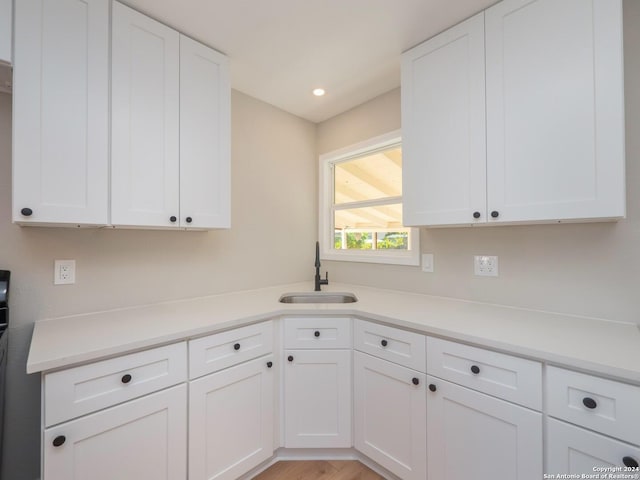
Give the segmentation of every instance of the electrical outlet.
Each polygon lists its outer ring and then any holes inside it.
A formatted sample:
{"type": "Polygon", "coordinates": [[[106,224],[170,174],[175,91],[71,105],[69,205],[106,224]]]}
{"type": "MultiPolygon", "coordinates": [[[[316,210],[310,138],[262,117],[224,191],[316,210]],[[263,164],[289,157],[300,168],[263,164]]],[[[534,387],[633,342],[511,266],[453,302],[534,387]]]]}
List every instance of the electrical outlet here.
{"type": "Polygon", "coordinates": [[[75,284],[75,260],[54,260],[54,285],[75,284]]]}
{"type": "Polygon", "coordinates": [[[434,255],[432,254],[422,254],[422,271],[425,272],[429,273],[434,272],[434,255]]]}
{"type": "Polygon", "coordinates": [[[474,258],[474,274],[478,276],[498,276],[498,256],[476,255],[474,258]]]}

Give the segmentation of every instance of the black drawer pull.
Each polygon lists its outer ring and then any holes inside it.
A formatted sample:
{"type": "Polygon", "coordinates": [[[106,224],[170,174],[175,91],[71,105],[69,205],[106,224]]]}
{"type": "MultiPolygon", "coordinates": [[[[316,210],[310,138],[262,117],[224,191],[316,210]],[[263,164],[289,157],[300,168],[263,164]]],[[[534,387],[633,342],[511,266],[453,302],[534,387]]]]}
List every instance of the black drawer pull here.
{"type": "Polygon", "coordinates": [[[480,218],[481,215],[479,211],[475,211],[473,214],[473,218],[477,219],[480,218]]]}
{"type": "Polygon", "coordinates": [[[192,217],[186,217],[186,222],[190,224],[191,222],[192,224],[192,217]]]}
{"type": "Polygon", "coordinates": [[[53,441],[53,445],[54,447],[58,447],[62,446],[65,442],[66,441],[66,437],[63,435],[62,435],[55,437],[55,439],[53,441]]]}
{"type": "Polygon", "coordinates": [[[123,384],[127,384],[132,380],[132,376],[130,374],[126,374],[122,376],[121,381],[123,384]]]}
{"type": "Polygon", "coordinates": [[[170,222],[175,223],[177,221],[177,217],[175,216],[171,216],[170,218],[170,222]]]}
{"type": "Polygon", "coordinates": [[[639,464],[637,460],[632,457],[628,456],[624,456],[622,460],[624,465],[627,467],[632,468],[638,468],[639,464]]]}
{"type": "Polygon", "coordinates": [[[477,366],[476,365],[472,365],[470,369],[473,374],[479,374],[480,372],[480,368],[477,366]]]}
{"type": "Polygon", "coordinates": [[[493,218],[497,218],[499,216],[499,212],[494,210],[494,211],[491,212],[491,217],[493,218]]]}
{"type": "Polygon", "coordinates": [[[320,331],[315,331],[314,334],[314,336],[317,337],[315,338],[320,337],[320,331]]]}
{"type": "Polygon", "coordinates": [[[236,351],[240,349],[240,345],[239,343],[235,343],[233,347],[236,351]]]}
{"type": "Polygon", "coordinates": [[[413,378],[412,379],[412,383],[415,385],[419,385],[419,379],[415,377],[413,378]]]}
{"type": "Polygon", "coordinates": [[[32,209],[28,208],[22,208],[21,211],[21,215],[25,216],[27,217],[32,215],[33,213],[32,209]]]}
{"type": "Polygon", "coordinates": [[[384,339],[382,341],[381,339],[381,344],[384,348],[385,347],[388,345],[388,341],[384,339]]]}
{"type": "Polygon", "coordinates": [[[588,397],[584,397],[582,401],[583,405],[587,408],[590,409],[595,409],[597,406],[597,402],[592,398],[588,397]]]}
{"type": "Polygon", "coordinates": [[[266,365],[267,365],[268,368],[272,368],[273,364],[273,362],[269,361],[268,361],[266,365]]]}
{"type": "Polygon", "coordinates": [[[290,363],[291,362],[294,360],[294,357],[290,355],[287,357],[287,359],[290,363]]]}
{"type": "Polygon", "coordinates": [[[431,392],[435,392],[437,389],[436,385],[434,384],[429,384],[429,386],[428,387],[431,392]]]}

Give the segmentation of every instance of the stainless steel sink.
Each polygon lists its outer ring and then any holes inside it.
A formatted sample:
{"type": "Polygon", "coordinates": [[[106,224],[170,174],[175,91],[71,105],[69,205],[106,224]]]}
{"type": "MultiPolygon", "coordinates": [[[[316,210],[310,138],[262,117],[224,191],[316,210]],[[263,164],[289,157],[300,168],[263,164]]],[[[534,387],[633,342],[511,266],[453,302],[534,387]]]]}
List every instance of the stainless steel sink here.
{"type": "Polygon", "coordinates": [[[343,292],[295,292],[293,293],[286,293],[281,296],[279,300],[282,303],[294,303],[296,304],[301,303],[305,304],[314,303],[352,303],[357,302],[357,298],[353,293],[343,292]]]}

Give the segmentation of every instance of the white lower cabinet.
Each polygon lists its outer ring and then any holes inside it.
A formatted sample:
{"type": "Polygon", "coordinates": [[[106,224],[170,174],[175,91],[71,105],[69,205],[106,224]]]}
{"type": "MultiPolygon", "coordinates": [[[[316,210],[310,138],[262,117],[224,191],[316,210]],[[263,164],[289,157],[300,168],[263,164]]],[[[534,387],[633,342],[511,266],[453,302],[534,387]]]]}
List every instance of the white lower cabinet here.
{"type": "Polygon", "coordinates": [[[546,444],[547,464],[546,473],[552,475],[567,474],[586,475],[598,473],[598,468],[612,468],[608,472],[633,474],[638,472],[637,468],[640,461],[640,448],[564,422],[553,419],[548,419],[547,426],[547,440],[546,444]],[[629,470],[624,471],[625,467],[629,470]]]}
{"type": "Polygon", "coordinates": [[[273,455],[274,382],[273,357],[268,355],[192,381],[189,387],[189,480],[234,480],[273,455]]]}
{"type": "Polygon", "coordinates": [[[43,435],[43,479],[48,480],[138,480],[165,479],[178,480],[187,478],[186,415],[186,385],[182,384],[163,391],[139,398],[99,412],[46,429],[43,435]]]}
{"type": "Polygon", "coordinates": [[[428,375],[427,421],[428,425],[427,450],[428,478],[440,480],[466,480],[472,478],[476,480],[539,480],[543,474],[542,439],[542,414],[428,375]]]}
{"type": "Polygon", "coordinates": [[[289,350],[285,351],[284,379],[285,447],[290,448],[346,448],[352,446],[351,433],[351,410],[352,406],[351,385],[351,350],[289,350]]]}
{"type": "Polygon", "coordinates": [[[404,480],[424,480],[426,476],[426,442],[427,434],[425,374],[410,369],[357,351],[354,354],[354,419],[355,445],[356,449],[404,480]]]}

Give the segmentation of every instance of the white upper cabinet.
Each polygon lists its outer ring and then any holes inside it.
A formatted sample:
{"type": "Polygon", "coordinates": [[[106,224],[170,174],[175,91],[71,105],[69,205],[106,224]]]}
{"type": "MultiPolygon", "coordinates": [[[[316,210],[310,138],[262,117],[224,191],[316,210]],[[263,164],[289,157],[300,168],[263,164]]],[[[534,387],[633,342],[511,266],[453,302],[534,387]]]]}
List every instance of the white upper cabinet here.
{"type": "Polygon", "coordinates": [[[0,0],[0,62],[12,63],[12,0],[0,0]]]}
{"type": "Polygon", "coordinates": [[[621,0],[504,0],[484,12],[484,35],[481,13],[405,53],[403,57],[402,90],[404,161],[403,171],[404,225],[467,225],[475,223],[527,223],[621,218],[625,216],[625,202],[622,28],[621,0]]]}
{"type": "Polygon", "coordinates": [[[621,217],[625,216],[623,69],[622,34],[622,6],[620,0],[506,0],[486,10],[487,114],[487,163],[488,209],[499,213],[498,221],[532,221],[621,217]]]}
{"type": "Polygon", "coordinates": [[[181,35],[180,40],[180,194],[181,225],[196,228],[230,228],[230,90],[228,58],[214,50],[181,35]],[[187,222],[187,218],[192,218],[191,223],[187,222]]]}
{"type": "Polygon", "coordinates": [[[108,163],[109,141],[108,137],[109,101],[109,0],[21,0],[15,3],[15,42],[13,112],[13,221],[24,224],[105,225],[108,221],[108,163]]]}
{"type": "Polygon", "coordinates": [[[112,143],[111,166],[111,223],[117,226],[160,227],[178,226],[179,211],[179,67],[180,37],[179,33],[117,2],[113,2],[112,36],[112,143]]]}
{"type": "Polygon", "coordinates": [[[474,221],[473,212],[480,212],[477,221],[486,221],[485,121],[484,13],[480,13],[404,54],[402,60],[403,191],[403,225],[440,225],[470,223],[474,221]]]}
{"type": "Polygon", "coordinates": [[[113,14],[112,82],[112,174],[111,223],[116,226],[207,229],[230,227],[230,89],[227,57],[182,35],[170,28],[114,1],[113,14]]]}

